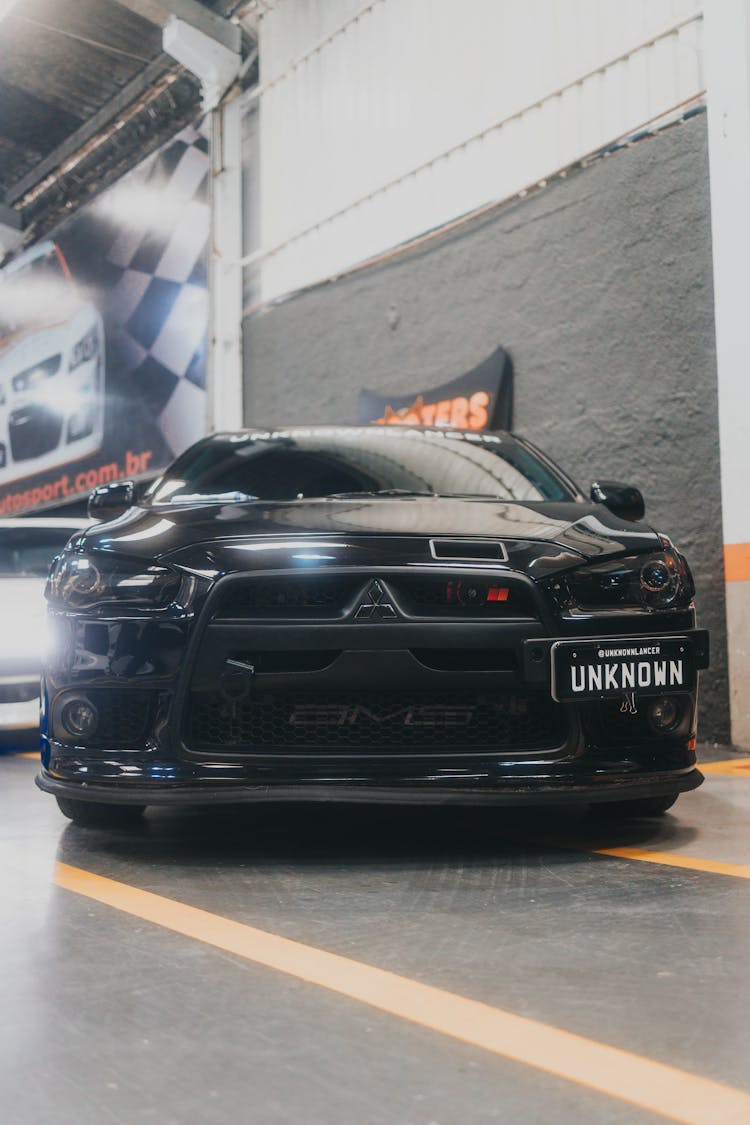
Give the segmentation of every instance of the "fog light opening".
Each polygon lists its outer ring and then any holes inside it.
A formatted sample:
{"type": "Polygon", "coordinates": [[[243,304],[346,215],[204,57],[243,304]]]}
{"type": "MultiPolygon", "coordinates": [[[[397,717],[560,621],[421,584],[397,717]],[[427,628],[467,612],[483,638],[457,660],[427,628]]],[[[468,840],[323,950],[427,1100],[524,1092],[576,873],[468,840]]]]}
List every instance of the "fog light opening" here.
{"type": "Polygon", "coordinates": [[[649,722],[654,730],[660,733],[667,733],[673,731],[678,725],[682,717],[682,708],[679,701],[670,696],[657,698],[649,705],[648,712],[649,722]]]}
{"type": "Polygon", "coordinates": [[[73,699],[65,705],[62,712],[62,722],[69,734],[78,737],[86,737],[92,735],[97,729],[99,722],[98,710],[86,699],[73,699]]]}

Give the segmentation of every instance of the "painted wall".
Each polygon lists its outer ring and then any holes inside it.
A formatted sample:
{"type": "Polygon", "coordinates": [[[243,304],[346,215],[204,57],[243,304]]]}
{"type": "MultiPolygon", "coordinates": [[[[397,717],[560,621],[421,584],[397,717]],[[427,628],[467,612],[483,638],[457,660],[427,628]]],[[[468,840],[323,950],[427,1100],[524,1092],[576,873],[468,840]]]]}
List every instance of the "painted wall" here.
{"type": "Polygon", "coordinates": [[[506,198],[701,95],[703,90],[702,5],[691,0],[464,0],[324,0],[282,0],[259,17],[260,103],[261,224],[256,252],[262,262],[262,298],[266,301],[328,276],[480,206],[506,198]]]}
{"type": "Polygon", "coordinates": [[[501,343],[513,357],[516,382],[515,428],[545,448],[584,485],[600,475],[632,481],[644,490],[649,518],[687,553],[695,571],[701,622],[712,630],[712,669],[702,678],[702,738],[728,741],[726,646],[709,205],[705,114],[701,114],[618,152],[482,220],[378,266],[313,289],[245,318],[245,422],[254,425],[355,420],[357,393],[362,386],[388,393],[438,384],[477,363],[501,343]]]}

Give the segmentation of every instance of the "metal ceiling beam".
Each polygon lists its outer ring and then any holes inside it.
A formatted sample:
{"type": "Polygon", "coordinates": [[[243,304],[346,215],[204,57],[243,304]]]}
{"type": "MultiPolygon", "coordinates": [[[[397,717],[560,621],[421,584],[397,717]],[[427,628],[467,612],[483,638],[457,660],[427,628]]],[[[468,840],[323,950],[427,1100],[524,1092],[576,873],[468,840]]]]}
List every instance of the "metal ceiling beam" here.
{"type": "Polygon", "coordinates": [[[9,207],[77,152],[95,136],[109,126],[114,119],[143,93],[163,73],[174,66],[174,61],[163,52],[151,62],[112,99],[105,104],[99,112],[89,119],[31,171],[8,190],[4,198],[4,204],[9,207]]]}
{"type": "MultiPolygon", "coordinates": [[[[9,208],[11,216],[19,214],[12,206],[85,147],[95,137],[106,130],[119,115],[138,99],[167,71],[175,68],[175,60],[163,51],[99,110],[30,171],[9,188],[0,199],[0,207],[9,208]]],[[[173,17],[183,20],[235,53],[241,53],[242,32],[239,26],[215,14],[196,0],[115,0],[123,7],[159,26],[164,26],[173,17]]],[[[0,222],[10,226],[0,214],[0,222]]]]}
{"type": "Polygon", "coordinates": [[[163,27],[171,16],[178,18],[214,40],[235,54],[240,53],[242,44],[242,32],[239,26],[213,12],[197,0],[116,0],[120,5],[151,22],[163,27]]]}
{"type": "Polygon", "coordinates": [[[198,93],[194,79],[179,68],[167,72],[115,120],[109,128],[95,137],[57,171],[45,179],[27,194],[23,202],[26,241],[39,239],[63,220],[70,217],[154,153],[187,125],[194,123],[198,112],[198,93]]]}

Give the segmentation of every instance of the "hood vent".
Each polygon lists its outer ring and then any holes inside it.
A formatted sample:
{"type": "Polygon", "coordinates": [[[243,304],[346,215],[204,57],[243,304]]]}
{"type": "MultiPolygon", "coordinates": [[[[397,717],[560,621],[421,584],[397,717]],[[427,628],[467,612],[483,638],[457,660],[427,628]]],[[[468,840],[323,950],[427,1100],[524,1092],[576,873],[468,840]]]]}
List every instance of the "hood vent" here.
{"type": "Polygon", "coordinates": [[[441,560],[445,559],[458,560],[466,562],[507,561],[508,556],[504,544],[496,540],[470,539],[441,539],[430,539],[430,548],[433,558],[441,560]]]}

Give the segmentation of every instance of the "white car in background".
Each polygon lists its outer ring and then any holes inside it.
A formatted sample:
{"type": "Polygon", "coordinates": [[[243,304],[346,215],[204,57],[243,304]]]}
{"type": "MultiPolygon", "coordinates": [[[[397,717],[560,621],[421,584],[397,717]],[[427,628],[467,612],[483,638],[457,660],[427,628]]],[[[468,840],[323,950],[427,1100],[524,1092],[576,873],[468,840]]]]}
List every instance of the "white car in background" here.
{"type": "Polygon", "coordinates": [[[44,590],[51,563],[74,533],[86,526],[88,521],[82,519],[44,518],[0,519],[0,699],[0,743],[13,743],[22,732],[33,732],[39,725],[40,672],[47,641],[47,626],[44,590]]]}
{"type": "Polygon", "coordinates": [[[0,271],[0,484],[41,472],[94,453],[102,444],[105,361],[103,320],[97,308],[76,286],[61,249],[49,239],[26,251],[0,271]]]}

